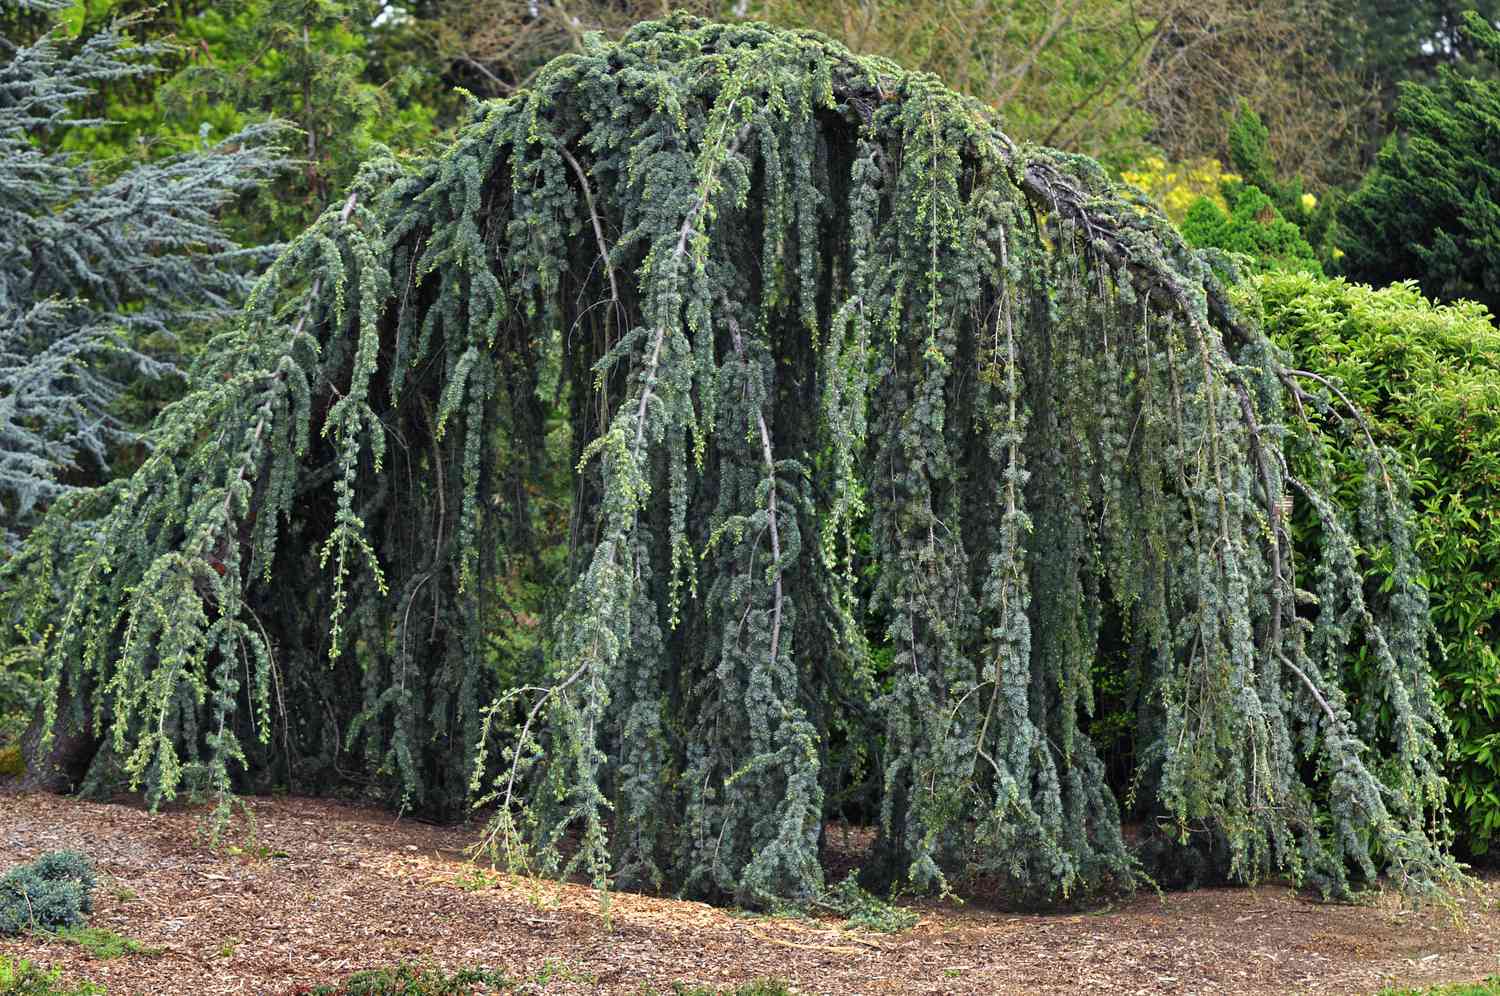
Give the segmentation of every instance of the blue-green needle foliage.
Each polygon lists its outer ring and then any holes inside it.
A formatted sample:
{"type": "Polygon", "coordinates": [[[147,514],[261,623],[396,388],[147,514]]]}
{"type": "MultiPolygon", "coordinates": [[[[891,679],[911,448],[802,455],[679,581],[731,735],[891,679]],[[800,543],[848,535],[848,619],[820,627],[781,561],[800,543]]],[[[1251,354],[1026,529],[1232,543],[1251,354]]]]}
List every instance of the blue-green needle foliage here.
{"type": "MultiPolygon", "coordinates": [[[[112,455],[138,438],[115,404],[127,382],[171,373],[174,337],[202,321],[227,319],[242,304],[254,271],[269,259],[265,250],[244,250],[223,233],[216,217],[225,203],[276,173],[285,164],[274,147],[275,127],[263,126],[241,132],[215,147],[133,168],[112,177],[99,165],[46,149],[67,130],[100,127],[104,122],[78,117],[72,110],[98,83],[153,73],[160,46],[129,46],[121,23],[70,49],[56,31],[27,46],[0,37],[0,304],[0,550],[10,546],[33,519],[33,512],[78,483],[107,474],[112,455]]],[[[32,0],[21,5],[44,15],[67,4],[32,0]]]]}
{"type": "Polygon", "coordinates": [[[95,870],[88,858],[76,851],[58,851],[45,854],[33,862],[11,868],[0,879],[0,936],[19,933],[28,929],[53,930],[81,925],[92,910],[92,892],[96,884],[95,870]]]}
{"type": "Polygon", "coordinates": [[[1012,144],[981,107],[940,84],[809,34],[675,18],[553,61],[523,93],[482,105],[447,152],[413,172],[378,163],[270,269],[235,332],[215,344],[205,386],[159,419],[148,460],[131,479],[69,503],[53,519],[89,521],[93,538],[84,556],[55,557],[51,527],[36,534],[10,577],[47,655],[51,683],[88,676],[95,715],[131,777],[168,799],[191,772],[227,794],[234,767],[287,765],[302,779],[354,771],[413,806],[495,805],[489,843],[515,865],[758,905],[822,894],[819,848],[837,747],[870,758],[883,868],[916,889],[979,873],[1039,898],[1132,884],[1137,875],[1089,728],[1092,662],[1107,648],[1145,691],[1138,732],[1141,794],[1176,828],[1215,827],[1241,878],[1284,869],[1335,890],[1386,869],[1415,892],[1448,881],[1423,591],[1417,586],[1400,481],[1372,488],[1357,532],[1285,463],[1286,399],[1337,405],[1314,381],[1290,395],[1282,356],[1236,316],[1207,264],[1149,206],[1114,187],[1092,161],[1012,144]],[[541,674],[501,689],[487,658],[501,556],[526,544],[528,485],[544,459],[539,390],[567,399],[575,470],[570,592],[552,611],[541,674]],[[1281,504],[1292,491],[1325,513],[1324,556],[1302,582],[1281,504]],[[1338,663],[1356,643],[1378,664],[1362,673],[1389,706],[1375,726],[1352,722],[1338,663]],[[1379,554],[1398,566],[1380,599],[1364,598],[1360,561],[1379,554]]]}

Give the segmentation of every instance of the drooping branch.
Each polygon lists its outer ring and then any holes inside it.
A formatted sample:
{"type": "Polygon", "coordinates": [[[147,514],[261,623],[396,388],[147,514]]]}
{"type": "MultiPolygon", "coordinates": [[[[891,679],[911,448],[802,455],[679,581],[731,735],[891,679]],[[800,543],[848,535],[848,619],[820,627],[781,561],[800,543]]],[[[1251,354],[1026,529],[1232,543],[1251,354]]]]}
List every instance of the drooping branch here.
{"type": "Polygon", "coordinates": [[[477,797],[499,806],[486,840],[517,865],[761,905],[820,894],[820,828],[835,811],[879,825],[878,868],[891,882],[936,889],[974,873],[1036,900],[1138,881],[1115,792],[1131,786],[1139,815],[1214,829],[1244,879],[1287,868],[1338,891],[1394,854],[1407,888],[1439,888],[1456,870],[1429,829],[1442,815],[1419,592],[1397,488],[1357,521],[1310,488],[1321,552],[1309,563],[1281,505],[1298,425],[1281,407],[1322,403],[1163,220],[1079,158],[1014,145],[981,109],[939,85],[813,36],[682,19],[643,26],[542,69],[531,86],[480,111],[444,154],[413,169],[380,165],[270,270],[237,334],[223,341],[202,389],[168,412],[142,470],[87,510],[92,546],[81,556],[44,529],[7,570],[4,599],[65,621],[42,648],[56,674],[90,674],[113,740],[141,777],[171,790],[204,765],[222,787],[295,773],[309,784],[374,786],[390,803],[453,814],[477,797]],[[1141,690],[1127,782],[1105,769],[1095,685],[1141,690]],[[1398,566],[1389,599],[1365,599],[1360,561],[1386,548],[1398,566]],[[259,739],[272,683],[290,715],[280,747],[259,739]],[[1342,712],[1349,683],[1388,707],[1354,722],[1342,712]],[[572,418],[549,418],[538,382],[555,371],[572,418]],[[247,572],[237,543],[218,544],[239,522],[255,539],[247,572]],[[1366,650],[1374,666],[1354,675],[1345,659],[1366,650]],[[1298,602],[1310,569],[1320,608],[1298,602]]]}

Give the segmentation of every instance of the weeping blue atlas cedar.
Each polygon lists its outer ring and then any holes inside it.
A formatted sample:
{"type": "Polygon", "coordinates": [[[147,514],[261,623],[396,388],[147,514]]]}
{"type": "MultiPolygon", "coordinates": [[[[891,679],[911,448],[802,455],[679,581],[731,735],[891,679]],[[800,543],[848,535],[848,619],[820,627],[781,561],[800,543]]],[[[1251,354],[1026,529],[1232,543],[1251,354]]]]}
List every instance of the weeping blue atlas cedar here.
{"type": "Polygon", "coordinates": [[[44,644],[50,696],[100,727],[111,762],[161,800],[192,784],[221,796],[275,780],[304,792],[355,782],[429,812],[490,806],[486,843],[515,866],[756,905],[819,895],[824,825],[856,797],[879,830],[871,866],[914,889],[981,875],[1029,897],[1133,885],[1141,876],[1090,729],[1098,667],[1126,669],[1140,692],[1125,805],[1179,834],[1211,830],[1241,879],[1281,870],[1336,891],[1384,870],[1412,892],[1451,883],[1422,593],[1398,471],[1360,432],[1371,470],[1364,507],[1347,513],[1290,472],[1284,449],[1317,411],[1359,424],[1332,384],[1301,375],[1231,304],[1210,269],[1151,206],[1083,158],[1012,143],[986,109],[926,76],[851,53],[818,35],[676,18],[555,60],[513,98],[480,104],[452,146],[415,167],[381,160],[265,273],[236,328],[213,344],[194,391],[159,419],[142,468],[103,490],[63,498],[7,571],[26,637],[44,644]],[[1316,524],[1320,558],[1296,564],[1287,509],[1316,524]],[[542,634],[527,661],[508,660],[497,636],[528,626],[542,634]],[[549,565],[560,597],[528,601],[516,578],[549,565]],[[1361,566],[1376,556],[1393,566],[1386,590],[1366,590],[1361,566]],[[555,479],[569,498],[551,520],[538,507],[555,479]]]}

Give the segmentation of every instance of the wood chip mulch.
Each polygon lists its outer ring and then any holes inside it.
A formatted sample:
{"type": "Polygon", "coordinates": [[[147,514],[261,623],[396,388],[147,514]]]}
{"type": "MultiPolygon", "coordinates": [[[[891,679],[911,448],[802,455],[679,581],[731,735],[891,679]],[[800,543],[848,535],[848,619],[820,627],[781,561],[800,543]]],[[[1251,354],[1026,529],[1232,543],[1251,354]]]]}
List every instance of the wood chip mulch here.
{"type": "Polygon", "coordinates": [[[1103,912],[1062,916],[1018,916],[951,904],[922,904],[920,924],[896,935],[849,930],[834,921],[752,918],[700,904],[629,894],[612,894],[607,912],[589,887],[487,875],[481,880],[463,857],[476,829],[432,827],[372,808],[301,798],[250,800],[255,832],[241,819],[217,851],[206,845],[204,811],[147,812],[136,804],[100,804],[42,795],[0,795],[0,869],[67,846],[93,856],[103,873],[92,921],[162,952],[96,961],[80,948],[37,937],[0,938],[0,954],[23,957],[105,985],[110,994],[286,994],[298,984],[331,983],[357,970],[414,960],[449,968],[485,966],[528,981],[521,992],[639,994],[648,985],[668,993],[673,982],[724,988],[773,976],[808,994],[1371,993],[1385,985],[1475,980],[1500,970],[1500,876],[1488,879],[1455,910],[1405,908],[1391,896],[1354,906],[1315,903],[1279,885],[1137,896],[1103,912]]]}

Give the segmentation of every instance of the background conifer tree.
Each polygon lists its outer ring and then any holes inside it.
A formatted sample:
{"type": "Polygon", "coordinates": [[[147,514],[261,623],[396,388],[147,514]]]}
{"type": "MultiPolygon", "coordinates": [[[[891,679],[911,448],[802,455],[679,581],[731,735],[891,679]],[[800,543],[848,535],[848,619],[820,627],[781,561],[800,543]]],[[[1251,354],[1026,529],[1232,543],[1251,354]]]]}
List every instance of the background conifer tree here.
{"type": "MultiPolygon", "coordinates": [[[[1402,84],[1397,112],[1398,129],[1381,151],[1374,168],[1339,211],[1337,241],[1344,254],[1343,269],[1353,279],[1378,285],[1415,278],[1427,295],[1443,301],[1470,299],[1485,303],[1493,313],[1500,305],[1500,174],[1500,81],[1468,75],[1444,65],[1431,85],[1402,84]]],[[[1471,11],[1465,19],[1468,36],[1494,67],[1500,67],[1500,32],[1471,11]]]]}
{"type": "Polygon", "coordinates": [[[393,64],[377,79],[368,72],[370,57],[383,54],[390,61],[401,53],[381,52],[380,42],[399,28],[400,8],[364,0],[234,0],[210,5],[188,26],[209,55],[194,54],[160,90],[159,101],[174,122],[212,121],[221,128],[274,118],[292,123],[301,133],[295,149],[298,167],[285,172],[239,214],[247,242],[285,241],[303,230],[353,178],[360,164],[383,145],[412,150],[430,135],[437,108],[409,98],[430,78],[418,64],[393,64]]]}
{"type": "MultiPolygon", "coordinates": [[[[97,128],[101,121],[78,116],[75,109],[99,84],[152,74],[161,46],[128,46],[121,25],[74,45],[58,30],[45,31],[29,45],[0,38],[0,226],[7,233],[0,251],[0,519],[8,545],[32,522],[36,510],[72,486],[105,479],[118,448],[137,442],[136,426],[119,406],[120,394],[133,382],[178,373],[179,336],[235,312],[269,250],[245,250],[222,232],[217,217],[228,201],[272,177],[282,168],[274,126],[260,125],[213,146],[121,171],[48,147],[67,131],[97,128]]],[[[65,5],[34,1],[25,5],[39,19],[65,5]]]]}

